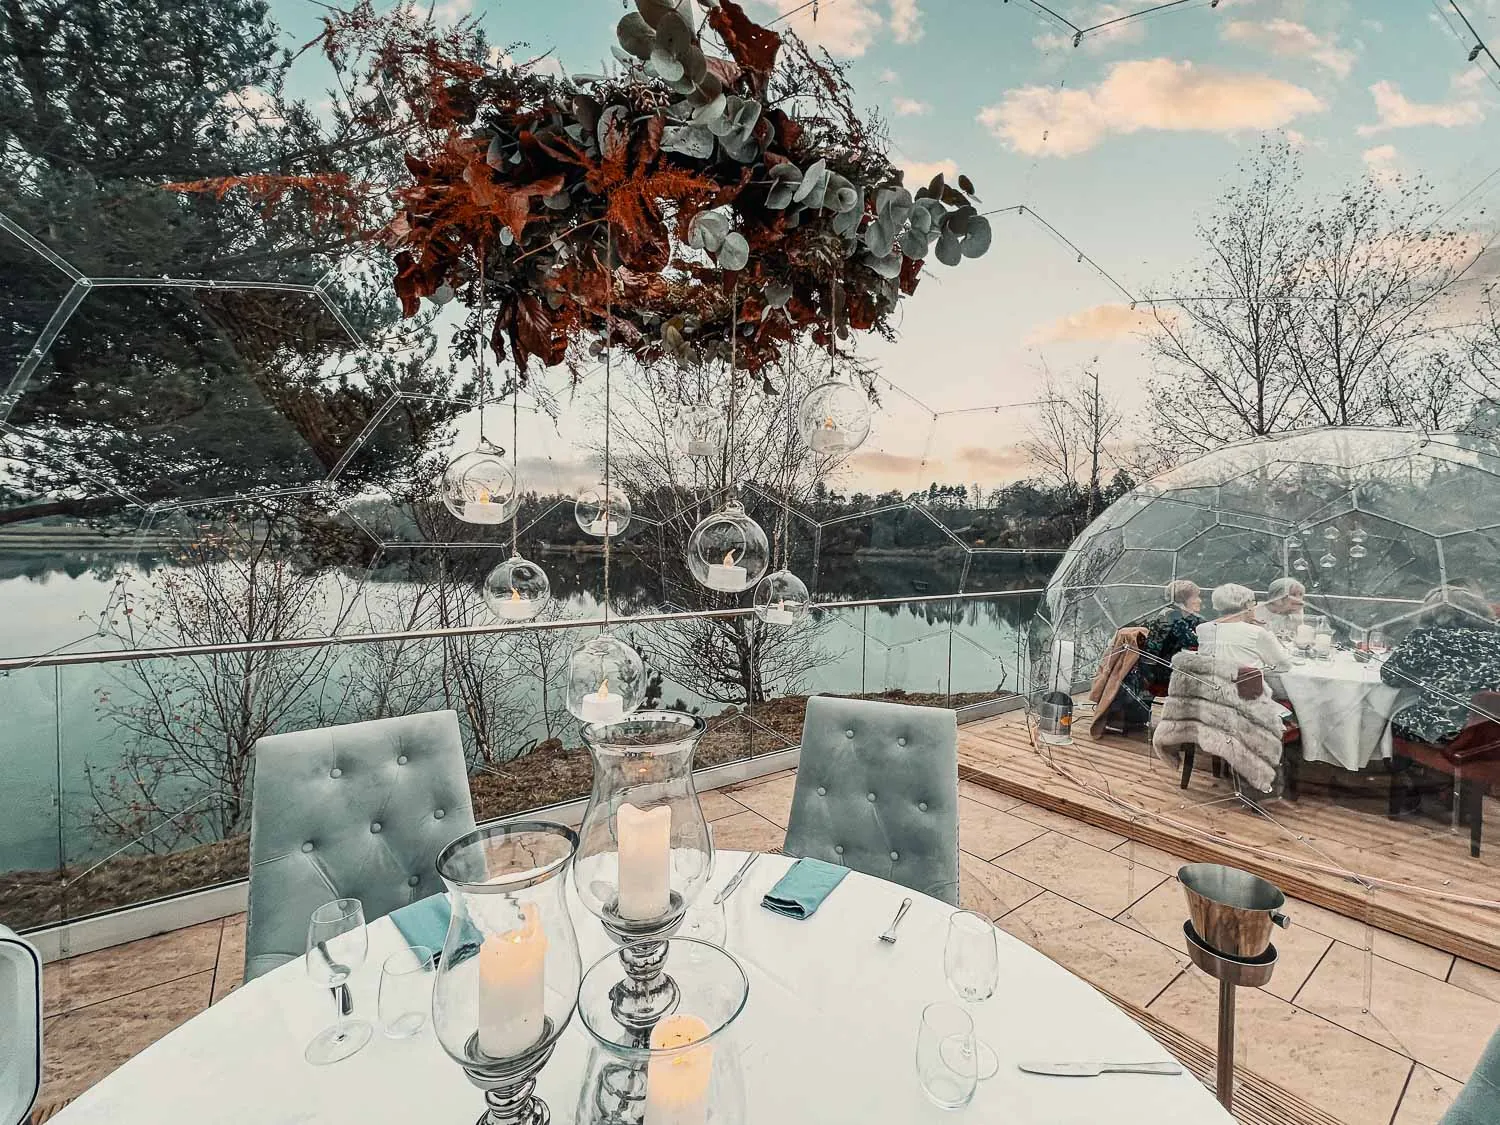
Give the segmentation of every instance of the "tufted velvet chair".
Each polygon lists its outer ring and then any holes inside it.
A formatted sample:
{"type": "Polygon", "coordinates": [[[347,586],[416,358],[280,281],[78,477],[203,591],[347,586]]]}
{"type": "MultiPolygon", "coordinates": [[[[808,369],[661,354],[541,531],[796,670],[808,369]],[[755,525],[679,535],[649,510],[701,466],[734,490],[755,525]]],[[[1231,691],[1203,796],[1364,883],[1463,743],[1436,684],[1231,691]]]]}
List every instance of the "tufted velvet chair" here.
{"type": "Polygon", "coordinates": [[[824,696],[809,698],[803,727],[802,749],[785,847],[787,854],[814,857],[895,882],[955,905],[959,898],[957,759],[956,715],[951,710],[824,696]]]}
{"type": "Polygon", "coordinates": [[[476,827],[456,713],[448,710],[263,737],[256,744],[250,843],[251,860],[245,974],[247,981],[305,953],[307,921],[315,907],[340,896],[360,899],[368,921],[444,889],[434,863],[445,844],[476,827]]]}
{"type": "Polygon", "coordinates": [[[1496,1030],[1467,1082],[1450,1108],[1440,1120],[1439,1125],[1493,1125],[1500,1120],[1500,1030],[1496,1030]]]}

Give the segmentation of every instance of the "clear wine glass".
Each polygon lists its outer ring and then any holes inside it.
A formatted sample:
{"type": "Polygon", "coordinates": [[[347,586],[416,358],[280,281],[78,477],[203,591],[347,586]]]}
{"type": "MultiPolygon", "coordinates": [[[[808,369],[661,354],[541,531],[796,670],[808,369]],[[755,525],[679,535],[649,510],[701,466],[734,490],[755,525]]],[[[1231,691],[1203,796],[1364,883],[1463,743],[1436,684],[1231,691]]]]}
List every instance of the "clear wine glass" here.
{"type": "MultiPolygon", "coordinates": [[[[989,919],[971,911],[957,911],[950,918],[944,954],[944,964],[947,981],[953,992],[966,1003],[977,1004],[991,997],[998,986],[998,945],[995,928],[989,919]]],[[[995,1051],[975,1035],[970,1039],[954,1040],[954,1049],[971,1050],[976,1054],[973,1066],[980,1081],[994,1076],[999,1068],[995,1051]]]]}
{"type": "Polygon", "coordinates": [[[943,1109],[958,1109],[970,1104],[978,1082],[975,1068],[977,1059],[972,1018],[958,1005],[942,1002],[928,1005],[922,1012],[915,1057],[919,1082],[929,1099],[943,1109]]]}
{"type": "Polygon", "coordinates": [[[1377,659],[1382,659],[1391,649],[1389,638],[1383,630],[1377,628],[1370,631],[1368,637],[1368,648],[1377,659]]]}
{"type": "Polygon", "coordinates": [[[361,901],[351,898],[340,898],[324,904],[312,912],[308,929],[305,966],[309,978],[332,993],[336,1017],[334,1025],[319,1033],[308,1045],[304,1053],[305,1060],[314,1065],[327,1065],[349,1057],[368,1043],[372,1034],[372,1025],[367,1021],[346,1019],[343,1000],[347,983],[355,970],[364,963],[368,950],[366,925],[361,901]]]}

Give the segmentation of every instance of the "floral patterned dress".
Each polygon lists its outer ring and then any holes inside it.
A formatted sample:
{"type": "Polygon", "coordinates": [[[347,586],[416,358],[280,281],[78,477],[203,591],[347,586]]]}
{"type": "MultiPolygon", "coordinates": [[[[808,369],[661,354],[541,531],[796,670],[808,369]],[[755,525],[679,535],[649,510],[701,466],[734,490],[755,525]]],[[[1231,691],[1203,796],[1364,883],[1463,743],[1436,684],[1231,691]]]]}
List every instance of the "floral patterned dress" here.
{"type": "Polygon", "coordinates": [[[1446,626],[1415,629],[1395,650],[1380,671],[1383,681],[1391,686],[1417,689],[1422,697],[1400,710],[1392,720],[1393,731],[1405,740],[1437,745],[1451,741],[1460,733],[1470,717],[1470,699],[1477,691],[1500,690],[1500,630],[1446,626]]]}
{"type": "Polygon", "coordinates": [[[1196,630],[1203,618],[1175,607],[1146,623],[1148,631],[1143,643],[1144,654],[1122,681],[1120,692],[1131,721],[1148,722],[1154,696],[1165,696],[1170,675],[1172,657],[1183,650],[1196,650],[1198,646],[1196,630]]]}

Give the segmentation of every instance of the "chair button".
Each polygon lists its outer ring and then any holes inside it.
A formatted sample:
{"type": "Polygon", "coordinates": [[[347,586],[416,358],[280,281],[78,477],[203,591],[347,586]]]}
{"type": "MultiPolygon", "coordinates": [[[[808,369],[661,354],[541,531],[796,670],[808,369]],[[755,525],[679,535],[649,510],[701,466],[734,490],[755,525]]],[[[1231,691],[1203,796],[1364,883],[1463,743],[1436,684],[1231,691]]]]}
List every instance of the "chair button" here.
{"type": "Polygon", "coordinates": [[[435,819],[443,819],[445,815],[445,810],[441,809],[434,810],[434,815],[435,819]]]}
{"type": "Polygon", "coordinates": [[[893,850],[890,854],[890,858],[893,862],[899,860],[899,853],[893,850]]]}
{"type": "Polygon", "coordinates": [[[419,884],[420,880],[419,876],[415,875],[411,875],[407,881],[409,886],[415,887],[419,884]]]}
{"type": "Polygon", "coordinates": [[[818,796],[826,796],[826,788],[822,786],[819,786],[816,791],[818,796]]]}
{"type": "Polygon", "coordinates": [[[873,791],[867,794],[867,800],[872,803],[876,801],[876,795],[873,791]]]}
{"type": "Polygon", "coordinates": [[[846,739],[851,739],[854,737],[854,733],[852,729],[848,729],[850,730],[846,730],[846,739]]]}
{"type": "Polygon", "coordinates": [[[371,826],[371,833],[379,833],[382,829],[382,825],[378,822],[374,822],[371,826]]]}
{"type": "Polygon", "coordinates": [[[926,802],[919,802],[918,807],[919,811],[927,812],[928,806],[926,802]]]}
{"type": "Polygon", "coordinates": [[[342,769],[335,767],[330,770],[329,778],[336,779],[340,778],[342,774],[342,769]]]}
{"type": "Polygon", "coordinates": [[[840,845],[836,845],[834,848],[835,854],[842,855],[845,849],[840,845]]]}
{"type": "Polygon", "coordinates": [[[904,737],[900,737],[897,741],[898,746],[903,747],[907,746],[907,739],[904,737]]]}
{"type": "Polygon", "coordinates": [[[314,849],[314,844],[310,842],[305,842],[300,846],[303,853],[311,853],[314,849]]]}
{"type": "Polygon", "coordinates": [[[398,756],[397,761],[398,766],[407,764],[408,758],[405,754],[398,756]]]}

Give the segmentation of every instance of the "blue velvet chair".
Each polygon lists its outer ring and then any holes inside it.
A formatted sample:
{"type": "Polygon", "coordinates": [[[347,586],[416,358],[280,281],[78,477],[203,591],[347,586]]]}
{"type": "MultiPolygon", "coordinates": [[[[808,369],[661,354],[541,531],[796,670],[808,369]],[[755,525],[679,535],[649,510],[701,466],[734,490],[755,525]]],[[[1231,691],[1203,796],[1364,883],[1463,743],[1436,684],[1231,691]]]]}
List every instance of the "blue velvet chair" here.
{"type": "Polygon", "coordinates": [[[1500,1030],[1497,1030],[1490,1040],[1470,1078],[1449,1110],[1442,1118],[1439,1125],[1494,1125],[1500,1121],[1500,1030]]]}
{"type": "Polygon", "coordinates": [[[369,921],[444,889],[434,862],[445,844],[476,827],[456,712],[448,710],[263,737],[255,747],[250,852],[251,858],[245,968],[246,981],[304,954],[309,917],[316,907],[339,896],[359,898],[369,921]]]}
{"type": "Polygon", "coordinates": [[[42,1081],[42,964],[36,949],[5,926],[0,924],[0,1125],[18,1125],[29,1118],[42,1081]]]}
{"type": "Polygon", "coordinates": [[[952,710],[817,695],[807,701],[801,755],[785,846],[787,854],[814,857],[895,882],[955,905],[959,902],[959,866],[956,715],[952,710]]]}

